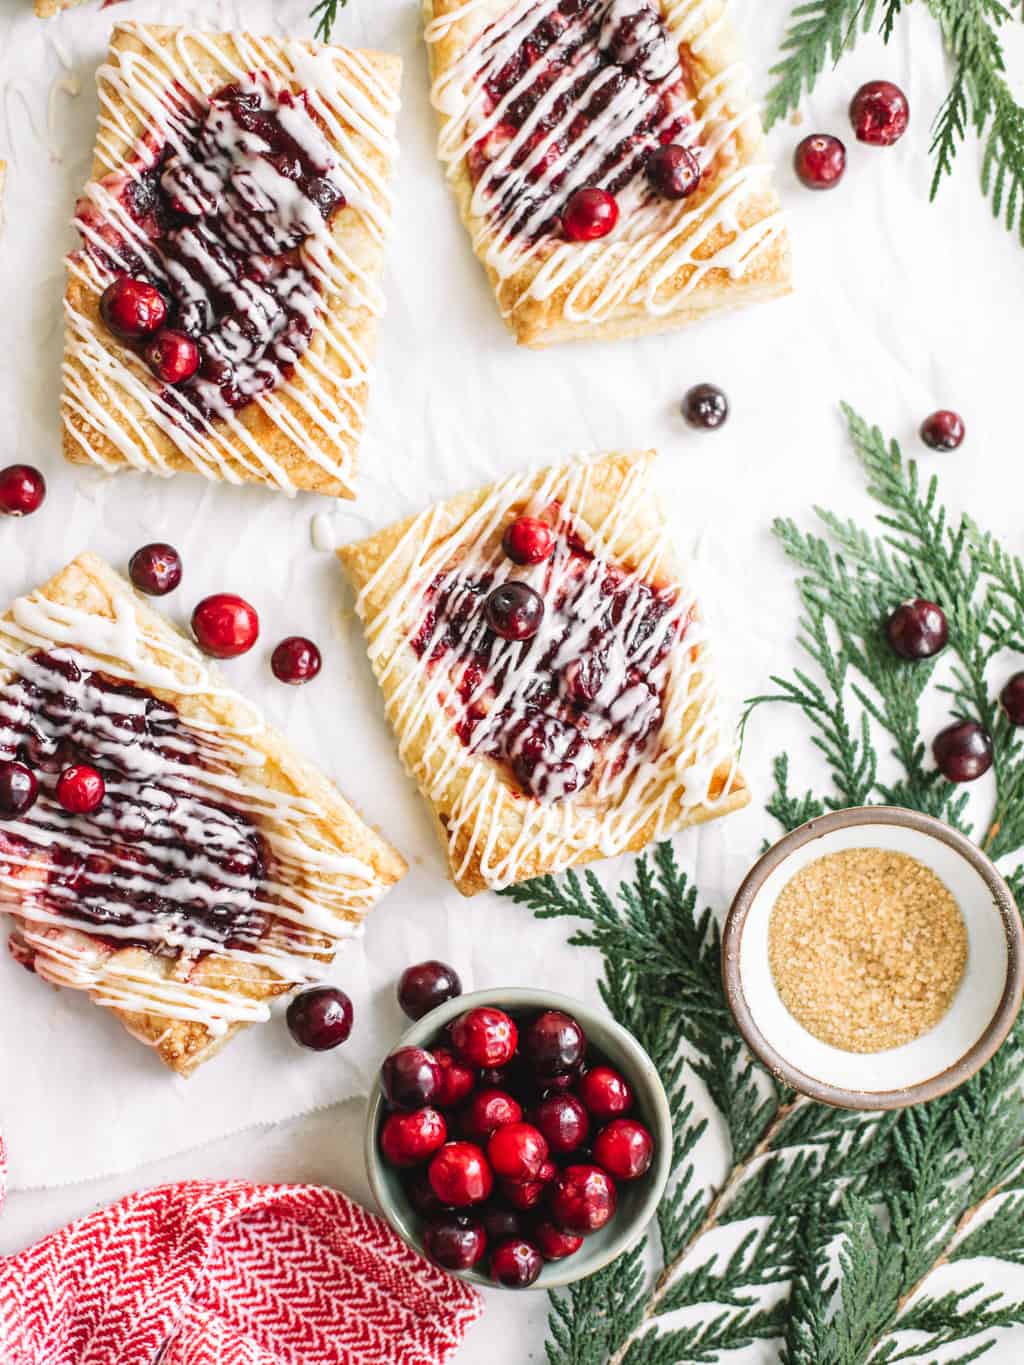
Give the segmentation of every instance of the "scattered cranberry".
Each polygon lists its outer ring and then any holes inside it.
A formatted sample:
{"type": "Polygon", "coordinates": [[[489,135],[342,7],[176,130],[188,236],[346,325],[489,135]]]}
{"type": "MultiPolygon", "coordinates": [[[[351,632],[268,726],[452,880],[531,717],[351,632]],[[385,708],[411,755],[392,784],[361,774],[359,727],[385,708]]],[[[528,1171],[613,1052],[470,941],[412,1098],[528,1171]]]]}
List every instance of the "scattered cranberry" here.
{"type": "Polygon", "coordinates": [[[582,1102],[593,1117],[602,1120],[618,1117],[628,1112],[633,1106],[633,1094],[631,1088],[624,1078],[611,1067],[600,1065],[588,1071],[581,1080],[577,1088],[582,1102]]]}
{"type": "Polygon", "coordinates": [[[648,181],[652,189],[660,196],[672,200],[682,200],[692,195],[699,185],[701,173],[699,164],[690,150],[676,143],[657,147],[647,158],[645,168],[648,181]]]}
{"type": "Polygon", "coordinates": [[[525,516],[515,519],[505,530],[502,541],[502,547],[506,556],[519,566],[538,564],[549,558],[553,551],[555,543],[554,533],[549,525],[539,518],[525,516]]]}
{"type": "Polygon", "coordinates": [[[554,1094],[541,1100],[532,1116],[536,1126],[543,1135],[552,1151],[560,1154],[576,1150],[588,1137],[590,1125],[589,1117],[582,1103],[574,1096],[566,1094],[554,1094]]]}
{"type": "Polygon", "coordinates": [[[948,639],[948,627],[945,613],[936,603],[923,599],[912,599],[900,605],[888,619],[885,629],[888,641],[894,652],[902,658],[915,661],[932,657],[944,648],[948,639]]]}
{"type": "Polygon", "coordinates": [[[684,418],[690,426],[707,430],[718,429],[727,419],[729,409],[727,398],[721,389],[709,383],[701,383],[688,390],[681,405],[681,411],[684,418]]]}
{"type": "Polygon", "coordinates": [[[15,464],[0,470],[0,514],[16,517],[27,516],[38,510],[46,496],[46,483],[41,471],[27,464],[15,464]]]}
{"type": "MultiPolygon", "coordinates": [[[[447,1136],[447,1125],[442,1115],[434,1108],[423,1108],[410,1112],[394,1112],[385,1119],[380,1136],[380,1147],[385,1160],[396,1167],[407,1167],[422,1164],[443,1149],[447,1136]]],[[[431,1178],[431,1185],[439,1200],[445,1204],[455,1204],[455,1200],[444,1198],[431,1178]]]]}
{"type": "Polygon", "coordinates": [[[965,437],[965,425],[959,414],[950,410],[937,410],[924,419],[920,428],[920,437],[925,444],[934,450],[950,451],[959,447],[965,437]]]}
{"type": "Polygon", "coordinates": [[[492,1205],[483,1211],[481,1217],[488,1241],[492,1244],[522,1235],[522,1221],[517,1211],[497,1205],[492,1205]]]}
{"type": "Polygon", "coordinates": [[[0,760],[0,818],[17,818],[26,813],[35,803],[38,793],[37,781],[31,770],[22,763],[12,760],[0,760]]]}
{"type": "Polygon", "coordinates": [[[450,1215],[439,1219],[426,1229],[424,1236],[424,1246],[431,1259],[447,1270],[469,1270],[483,1257],[487,1240],[484,1229],[480,1223],[462,1216],[450,1215]]]}
{"type": "Polygon", "coordinates": [[[441,1071],[441,1086],[434,1100],[434,1104],[441,1109],[452,1108],[462,1103],[472,1092],[475,1082],[475,1077],[473,1071],[461,1063],[448,1048],[435,1048],[433,1055],[441,1071]]]}
{"type": "Polygon", "coordinates": [[[825,134],[813,134],[802,139],[797,146],[794,155],[794,169],[801,183],[809,189],[818,190],[830,189],[839,183],[845,171],[846,155],[844,144],[836,137],[825,134]]]}
{"type": "Polygon", "coordinates": [[[543,619],[544,609],[543,599],[538,592],[527,584],[516,581],[509,581],[494,588],[487,597],[484,609],[487,623],[495,633],[505,639],[520,641],[532,638],[537,632],[543,619]]]}
{"type": "Polygon", "coordinates": [[[95,768],[87,765],[73,765],[64,770],[59,777],[56,788],[57,800],[64,810],[72,814],[89,814],[96,810],[104,800],[106,790],[104,778],[95,768]]]}
{"type": "Polygon", "coordinates": [[[651,1165],[654,1149],[653,1140],[647,1128],[633,1119],[620,1118],[612,1121],[598,1134],[593,1147],[594,1161],[615,1179],[625,1181],[634,1180],[645,1174],[651,1165]]]}
{"type": "Polygon", "coordinates": [[[413,1047],[404,1047],[389,1055],[382,1064],[380,1071],[381,1088],[387,1100],[396,1108],[408,1110],[433,1104],[442,1087],[442,1069],[432,1054],[424,1049],[413,1047]]]}
{"type": "Polygon", "coordinates": [[[852,126],[858,141],[877,146],[890,146],[900,139],[906,131],[909,121],[909,104],[903,91],[892,82],[881,80],[866,83],[859,88],[852,99],[849,112],[852,126]]]}
{"type": "Polygon", "coordinates": [[[153,335],[162,327],[167,315],[167,304],[159,290],[148,282],[121,275],[105,289],[100,300],[100,312],[104,322],[113,334],[123,340],[136,340],[153,335]]]}
{"type": "Polygon", "coordinates": [[[441,1004],[460,995],[462,991],[460,978],[453,968],[438,960],[430,960],[409,967],[403,973],[398,983],[397,996],[400,1007],[409,1019],[418,1020],[441,1004]]]}
{"type": "Polygon", "coordinates": [[[493,1173],[481,1148],[471,1142],[456,1141],[446,1143],[433,1157],[429,1170],[429,1178],[435,1193],[443,1203],[457,1207],[462,1207],[483,1202],[490,1196],[493,1188],[493,1173]]]}
{"type": "Polygon", "coordinates": [[[296,1042],[315,1051],[328,1051],[348,1040],[353,1026],[353,1007],[349,996],[340,988],[324,985],[311,988],[296,995],[289,1004],[286,1014],[287,1025],[296,1042]]]}
{"type": "Polygon", "coordinates": [[[545,1261],[554,1261],[563,1259],[576,1253],[583,1244],[583,1239],[580,1235],[567,1232],[559,1228],[549,1220],[542,1220],[534,1225],[531,1231],[532,1238],[545,1261]]]}
{"type": "Polygon", "coordinates": [[[537,1179],[548,1155],[548,1144],[539,1130],[529,1123],[517,1122],[499,1127],[490,1138],[487,1150],[488,1159],[495,1174],[501,1178],[515,1182],[531,1181],[537,1179]]]}
{"type": "Polygon", "coordinates": [[[1011,725],[1018,727],[1024,725],[1024,672],[1018,672],[1011,676],[1000,693],[1000,701],[1007,718],[1011,725]]]}
{"type": "Polygon", "coordinates": [[[556,1178],[552,1186],[550,1205],[555,1222],[566,1230],[584,1235],[600,1229],[612,1218],[616,1207],[616,1192],[614,1183],[607,1173],[596,1165],[579,1164],[566,1167],[556,1178]]]}
{"type": "Polygon", "coordinates": [[[505,1241],[495,1247],[490,1258],[490,1269],[492,1277],[504,1287],[518,1289],[527,1288],[536,1281],[543,1266],[543,1259],[536,1247],[522,1238],[505,1241]]]}
{"type": "Polygon", "coordinates": [[[583,1060],[586,1047],[585,1035],[575,1019],[561,1011],[550,1010],[542,1013],[532,1021],[523,1034],[522,1049],[528,1062],[540,1077],[554,1076],[575,1070],[583,1060]]]}
{"type": "Polygon", "coordinates": [[[173,385],[182,383],[194,375],[199,366],[200,357],[197,343],[187,334],[173,329],[163,328],[144,347],[144,357],[154,375],[164,384],[173,385]]]}
{"type": "Polygon", "coordinates": [[[590,187],[577,190],[571,195],[562,212],[561,218],[564,235],[571,241],[580,242],[602,238],[612,231],[618,220],[619,213],[616,201],[611,194],[601,188],[590,187]]]}
{"type": "Polygon", "coordinates": [[[222,593],[205,597],[193,611],[191,624],[199,646],[205,653],[221,659],[234,658],[248,651],[256,642],[259,632],[259,618],[254,608],[242,598],[232,594],[222,593]]]}
{"type": "Polygon", "coordinates": [[[544,1196],[547,1182],[539,1180],[518,1182],[504,1179],[501,1183],[500,1188],[503,1197],[515,1209],[523,1212],[527,1212],[537,1207],[544,1196]]]}
{"type": "Polygon", "coordinates": [[[985,729],[976,722],[964,720],[952,724],[940,732],[933,741],[933,753],[940,771],[950,782],[959,783],[973,781],[988,771],[993,761],[993,747],[991,738],[985,729]]]}
{"type": "Polygon", "coordinates": [[[513,1020],[505,1012],[483,1005],[469,1011],[457,1018],[452,1028],[452,1043],[457,1053],[470,1065],[481,1067],[498,1067],[506,1065],[515,1053],[518,1042],[518,1030],[513,1020]]]}
{"type": "Polygon", "coordinates": [[[518,1101],[506,1092],[496,1089],[483,1089],[477,1091],[470,1100],[463,1115],[463,1130],[467,1137],[482,1143],[486,1143],[494,1132],[505,1125],[520,1123],[524,1112],[518,1101]]]}
{"type": "Polygon", "coordinates": [[[271,668],[276,678],[283,683],[297,686],[312,680],[320,673],[322,662],[320,651],[314,642],[304,637],[293,636],[283,639],[275,648],[271,657],[271,668]]]}
{"type": "Polygon", "coordinates": [[[182,563],[178,553],[170,544],[155,542],[143,546],[134,553],[129,564],[129,575],[134,586],[140,591],[151,596],[163,596],[178,588],[182,577],[182,563]]]}

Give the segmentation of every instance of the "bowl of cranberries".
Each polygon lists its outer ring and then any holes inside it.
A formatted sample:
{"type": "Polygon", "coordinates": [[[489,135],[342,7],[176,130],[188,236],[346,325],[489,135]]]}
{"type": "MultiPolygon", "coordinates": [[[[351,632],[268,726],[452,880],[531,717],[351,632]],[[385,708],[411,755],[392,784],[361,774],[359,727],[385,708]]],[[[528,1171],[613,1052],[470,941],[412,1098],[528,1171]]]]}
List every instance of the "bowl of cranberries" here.
{"type": "Polygon", "coordinates": [[[466,1280],[503,1289],[551,1288],[583,1278],[607,1264],[640,1237],[655,1210],[668,1177],[672,1140],[669,1104],[653,1063],[633,1036],[601,1012],[573,999],[525,988],[503,988],[452,998],[418,1019],[384,1060],[370,1101],[365,1144],[369,1180],[386,1218],[405,1240],[437,1264],[466,1280]]]}

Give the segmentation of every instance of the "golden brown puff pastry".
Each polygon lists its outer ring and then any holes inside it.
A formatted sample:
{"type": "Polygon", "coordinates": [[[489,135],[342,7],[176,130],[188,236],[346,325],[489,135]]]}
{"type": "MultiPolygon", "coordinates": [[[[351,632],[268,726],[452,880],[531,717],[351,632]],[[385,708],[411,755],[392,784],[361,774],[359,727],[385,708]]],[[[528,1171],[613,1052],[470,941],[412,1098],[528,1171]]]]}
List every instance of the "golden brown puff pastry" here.
{"type": "Polygon", "coordinates": [[[114,28],[108,60],[99,70],[100,118],[91,178],[75,212],[83,247],[68,258],[63,408],[65,457],[111,470],[134,467],[165,475],[188,469],[217,481],[262,483],[291,492],[300,488],[339,497],[355,497],[357,450],[364,420],[378,317],[383,308],[380,280],[391,209],[388,184],[394,159],[400,61],[392,56],[300,41],[122,23],[114,28]],[[155,283],[171,301],[165,326],[192,339],[171,339],[155,361],[146,356],[150,333],[124,341],[125,321],[151,329],[153,320],[128,299],[114,319],[121,341],[100,314],[100,295],[118,274],[155,283]]]}
{"type": "Polygon", "coordinates": [[[84,0],[35,0],[34,9],[37,17],[48,18],[52,17],[64,10],[74,7],[84,2],[84,0]]]}
{"type": "Polygon", "coordinates": [[[721,309],[781,295],[790,290],[789,245],[763,153],[760,120],[746,90],[723,0],[665,0],[664,10],[642,0],[424,0],[427,42],[434,81],[432,98],[440,119],[439,151],[475,249],[491,281],[503,317],[519,343],[539,347],[571,339],[625,337],[675,327],[721,309]],[[609,190],[619,217],[609,234],[592,240],[567,240],[565,211],[574,190],[609,190]],[[684,147],[683,167],[667,187],[688,197],[668,198],[648,182],[648,157],[665,144],[684,147]]]}
{"type": "Polygon", "coordinates": [[[85,990],[176,1071],[186,1076],[243,1026],[268,1018],[268,1001],[319,974],[377,900],[406,870],[402,858],[362,821],[329,781],[266,724],[257,709],[229,689],[201,653],[98,557],[84,553],[42,588],[16,601],[0,622],[0,757],[22,761],[35,776],[39,795],[27,809],[0,821],[0,908],[14,916],[12,950],[17,958],[53,984],[85,990]],[[70,813],[57,798],[57,779],[71,764],[95,767],[106,780],[105,796],[95,811],[70,813]]]}
{"type": "Polygon", "coordinates": [[[733,744],[720,727],[703,622],[671,550],[650,481],[653,451],[604,455],[517,476],[437,505],[337,553],[358,589],[357,607],[403,761],[433,810],[455,886],[466,896],[646,845],[657,837],[743,806],[749,800],[733,744]]]}

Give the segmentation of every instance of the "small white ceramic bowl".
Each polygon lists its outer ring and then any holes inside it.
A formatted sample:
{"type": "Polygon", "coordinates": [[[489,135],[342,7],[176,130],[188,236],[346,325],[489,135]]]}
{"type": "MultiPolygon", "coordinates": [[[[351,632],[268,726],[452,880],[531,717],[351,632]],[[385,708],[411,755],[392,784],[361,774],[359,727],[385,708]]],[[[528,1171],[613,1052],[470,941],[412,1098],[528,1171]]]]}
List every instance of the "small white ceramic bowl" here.
{"type": "Polygon", "coordinates": [[[989,858],[969,840],[937,819],[904,808],[875,806],[842,810],[811,821],[781,839],[753,867],[735,897],[723,936],[723,977],[728,1001],[745,1040],[762,1062],[788,1086],[825,1104],[858,1109],[895,1109],[932,1099],[962,1084],[992,1056],[1007,1034],[1021,1006],[1024,983],[1024,932],[1011,892],[989,858]],[[850,849],[871,847],[906,853],[934,871],[958,901],[968,935],[968,960],[963,980],[946,1015],[925,1035],[899,1047],[866,1055],[844,1051],[813,1037],[786,1009],[775,985],[768,958],[768,918],[784,885],[801,869],[823,855],[850,849]]]}

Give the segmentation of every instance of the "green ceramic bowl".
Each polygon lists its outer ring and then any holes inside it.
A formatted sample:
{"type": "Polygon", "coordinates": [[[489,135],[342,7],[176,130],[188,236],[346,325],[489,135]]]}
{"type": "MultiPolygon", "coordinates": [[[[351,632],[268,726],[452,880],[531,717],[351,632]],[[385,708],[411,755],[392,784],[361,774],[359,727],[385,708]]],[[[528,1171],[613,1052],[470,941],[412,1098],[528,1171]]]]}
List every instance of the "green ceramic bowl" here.
{"type": "MultiPolygon", "coordinates": [[[[529,988],[503,988],[474,992],[449,1001],[413,1024],[388,1052],[403,1046],[429,1047],[438,1043],[444,1026],[466,1010],[487,1004],[519,1017],[555,1008],[574,1016],[584,1030],[592,1048],[625,1076],[634,1090],[635,1104],[632,1114],[647,1125],[655,1140],[655,1154],[650,1170],[638,1181],[619,1183],[617,1213],[603,1229],[585,1239],[580,1251],[563,1261],[547,1263],[532,1288],[545,1290],[580,1280],[602,1268],[639,1240],[658,1206],[669,1176],[672,1141],[671,1117],[665,1092],[652,1061],[632,1035],[601,1011],[567,996],[529,988]]],[[[378,1081],[371,1092],[365,1134],[365,1159],[370,1185],[386,1219],[406,1242],[423,1254],[423,1221],[413,1208],[402,1186],[401,1173],[381,1160],[377,1136],[386,1111],[378,1081]]],[[[462,1279],[494,1288],[503,1287],[476,1270],[456,1273],[462,1279]]]]}

